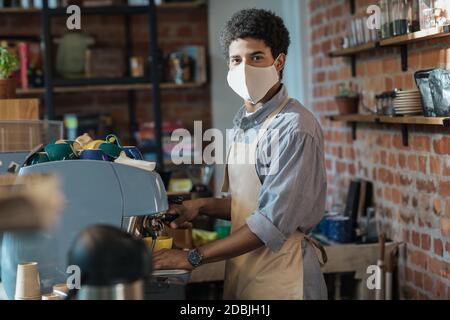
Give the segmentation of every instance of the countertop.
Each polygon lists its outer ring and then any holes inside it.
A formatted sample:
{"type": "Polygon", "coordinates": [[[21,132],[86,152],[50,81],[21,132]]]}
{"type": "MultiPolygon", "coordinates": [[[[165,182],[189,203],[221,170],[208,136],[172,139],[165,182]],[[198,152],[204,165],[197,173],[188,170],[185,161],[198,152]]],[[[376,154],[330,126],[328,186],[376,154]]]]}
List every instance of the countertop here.
{"type": "MultiPolygon", "coordinates": [[[[378,256],[378,244],[346,244],[344,245],[337,245],[325,246],[328,257],[328,262],[322,269],[324,273],[356,272],[358,274],[365,273],[367,267],[372,264],[376,264],[378,256]]],[[[225,261],[221,261],[219,262],[203,265],[194,270],[191,274],[189,282],[190,283],[219,282],[224,280],[225,270],[225,261]]],[[[0,282],[0,300],[7,300],[2,284],[0,282]]],[[[386,243],[386,254],[390,252],[395,245],[395,243],[386,243]]]]}
{"type": "Polygon", "coordinates": [[[223,281],[225,273],[225,261],[222,261],[203,265],[192,271],[191,276],[190,283],[214,282],[223,281]]]}
{"type": "MultiPolygon", "coordinates": [[[[356,272],[357,276],[360,276],[366,272],[368,266],[377,264],[379,249],[378,243],[372,244],[344,244],[326,245],[325,248],[328,258],[328,263],[321,269],[325,273],[333,273],[356,272]]],[[[191,275],[190,283],[213,282],[224,280],[225,268],[225,261],[224,261],[203,265],[194,270],[191,275]]],[[[386,245],[386,257],[396,244],[392,242],[388,242],[386,245]]]]}

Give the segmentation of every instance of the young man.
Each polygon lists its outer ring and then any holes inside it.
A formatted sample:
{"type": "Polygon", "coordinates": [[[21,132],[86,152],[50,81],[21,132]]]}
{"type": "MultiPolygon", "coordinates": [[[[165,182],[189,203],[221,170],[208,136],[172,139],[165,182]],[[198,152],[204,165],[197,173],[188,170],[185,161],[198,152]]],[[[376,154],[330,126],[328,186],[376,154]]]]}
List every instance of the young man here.
{"type": "Polygon", "coordinates": [[[269,11],[253,9],[239,11],[228,21],[222,33],[221,40],[229,67],[228,82],[231,88],[244,99],[244,104],[235,117],[233,142],[229,151],[225,175],[224,191],[232,193],[229,199],[201,199],[184,202],[182,206],[171,207],[181,216],[170,225],[176,228],[186,228],[200,213],[216,218],[232,220],[232,231],[229,237],[187,252],[178,250],[162,251],[154,254],[154,265],[156,269],[192,269],[203,264],[227,259],[224,299],[327,299],[327,292],[317,255],[321,247],[306,235],[321,219],[325,208],[326,186],[326,173],[324,162],[322,131],[314,116],[297,101],[288,97],[288,93],[281,80],[290,42],[289,33],[281,18],[269,11]],[[236,157],[241,158],[245,152],[248,162],[230,161],[236,157]],[[274,145],[273,137],[277,138],[274,145]]]}

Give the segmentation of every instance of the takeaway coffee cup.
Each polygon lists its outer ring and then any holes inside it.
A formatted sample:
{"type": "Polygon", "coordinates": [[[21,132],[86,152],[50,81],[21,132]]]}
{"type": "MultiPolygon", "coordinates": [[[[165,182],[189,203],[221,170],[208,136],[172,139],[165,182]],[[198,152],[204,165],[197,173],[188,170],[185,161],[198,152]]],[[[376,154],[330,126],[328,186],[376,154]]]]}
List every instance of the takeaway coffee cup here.
{"type": "Polygon", "coordinates": [[[27,263],[22,263],[18,264],[17,271],[16,285],[15,300],[40,300],[41,298],[40,281],[39,277],[38,264],[37,262],[29,262],[27,263]]]}

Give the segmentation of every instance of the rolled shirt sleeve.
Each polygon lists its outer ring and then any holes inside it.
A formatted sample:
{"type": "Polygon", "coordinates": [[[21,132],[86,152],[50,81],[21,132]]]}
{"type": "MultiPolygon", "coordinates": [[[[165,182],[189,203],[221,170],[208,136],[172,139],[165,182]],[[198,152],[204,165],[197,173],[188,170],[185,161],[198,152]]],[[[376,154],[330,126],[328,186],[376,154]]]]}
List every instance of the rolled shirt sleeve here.
{"type": "Polygon", "coordinates": [[[326,189],[327,185],[323,149],[317,138],[306,132],[295,131],[281,137],[278,149],[270,160],[268,174],[262,177],[262,186],[258,198],[258,208],[246,221],[249,228],[271,251],[279,251],[287,239],[297,230],[307,233],[320,222],[325,210],[326,189]]]}

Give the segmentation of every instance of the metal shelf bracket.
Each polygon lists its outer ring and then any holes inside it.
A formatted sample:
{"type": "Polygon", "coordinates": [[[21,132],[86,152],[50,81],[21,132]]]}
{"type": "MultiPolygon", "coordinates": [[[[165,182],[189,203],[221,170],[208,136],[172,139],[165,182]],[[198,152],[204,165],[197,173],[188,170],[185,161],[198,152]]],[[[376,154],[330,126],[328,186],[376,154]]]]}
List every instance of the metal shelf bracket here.
{"type": "Polygon", "coordinates": [[[351,123],[352,131],[352,137],[353,141],[356,141],[357,139],[357,122],[353,122],[351,123]]]}
{"type": "Polygon", "coordinates": [[[407,72],[408,70],[408,48],[407,44],[405,44],[400,46],[401,64],[402,70],[403,72],[407,72]]]}
{"type": "Polygon", "coordinates": [[[402,126],[402,138],[403,146],[408,147],[409,145],[409,137],[408,126],[404,124],[402,126]]]}
{"type": "Polygon", "coordinates": [[[352,15],[354,15],[356,12],[356,5],[355,0],[350,0],[350,10],[352,15]]]}
{"type": "Polygon", "coordinates": [[[356,77],[357,58],[356,55],[353,55],[350,57],[351,61],[351,67],[352,77],[356,77]]]}

